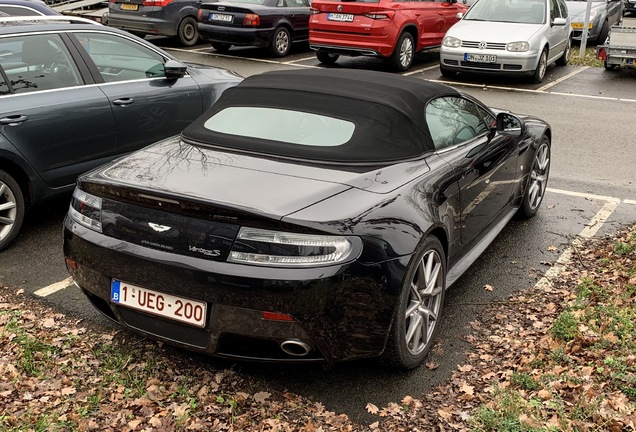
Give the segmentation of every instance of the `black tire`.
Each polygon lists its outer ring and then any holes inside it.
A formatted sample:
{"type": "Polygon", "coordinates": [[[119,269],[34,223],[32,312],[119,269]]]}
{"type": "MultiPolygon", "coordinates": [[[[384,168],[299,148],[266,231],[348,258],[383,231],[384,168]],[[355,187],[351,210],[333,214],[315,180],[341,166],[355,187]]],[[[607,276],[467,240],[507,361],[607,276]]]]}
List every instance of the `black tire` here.
{"type": "Polygon", "coordinates": [[[188,47],[193,46],[197,44],[199,40],[199,36],[196,18],[189,16],[183,19],[180,23],[178,27],[177,34],[178,39],[181,44],[188,47]]]}
{"type": "Polygon", "coordinates": [[[382,361],[395,368],[408,370],[419,366],[424,360],[434,343],[439,328],[445,293],[446,261],[443,247],[437,238],[429,235],[421,243],[408,266],[389,337],[382,361]],[[436,283],[430,284],[431,280],[436,283]]]}
{"type": "Polygon", "coordinates": [[[226,53],[228,52],[232,45],[227,43],[212,42],[211,45],[216,51],[222,53],[226,53]]]}
{"type": "Polygon", "coordinates": [[[276,57],[282,57],[286,56],[289,52],[291,48],[291,37],[289,31],[284,27],[278,27],[275,32],[270,43],[270,52],[276,57]]]}
{"type": "Polygon", "coordinates": [[[598,36],[595,41],[596,44],[601,44],[605,43],[609,33],[609,25],[608,21],[604,21],[603,26],[602,24],[601,30],[598,36]]]}
{"type": "Polygon", "coordinates": [[[319,62],[326,65],[331,65],[335,64],[339,57],[339,55],[338,54],[322,51],[316,51],[316,56],[319,62]]]}
{"type": "Polygon", "coordinates": [[[543,135],[534,156],[529,178],[526,185],[522,202],[518,214],[523,218],[531,218],[536,215],[543,200],[549,178],[551,147],[549,138],[543,135]]]}
{"type": "Polygon", "coordinates": [[[455,76],[457,72],[455,71],[450,70],[446,68],[441,64],[440,65],[440,72],[443,77],[453,77],[455,76]]]}
{"type": "Polygon", "coordinates": [[[402,72],[408,70],[413,63],[415,52],[415,47],[413,37],[409,32],[403,32],[400,36],[396,45],[393,53],[390,58],[390,63],[393,69],[402,72]]]}
{"type": "Polygon", "coordinates": [[[572,42],[571,38],[567,40],[567,44],[565,50],[563,54],[560,58],[556,60],[556,64],[559,66],[565,66],[568,64],[570,55],[572,42]]]}
{"type": "Polygon", "coordinates": [[[533,82],[538,84],[542,82],[545,76],[548,64],[547,63],[547,58],[548,52],[545,47],[539,58],[537,66],[534,73],[532,77],[533,82]]]}
{"type": "Polygon", "coordinates": [[[25,205],[23,194],[18,184],[7,172],[0,170],[0,251],[6,248],[15,238],[20,230],[24,219],[25,205]]]}

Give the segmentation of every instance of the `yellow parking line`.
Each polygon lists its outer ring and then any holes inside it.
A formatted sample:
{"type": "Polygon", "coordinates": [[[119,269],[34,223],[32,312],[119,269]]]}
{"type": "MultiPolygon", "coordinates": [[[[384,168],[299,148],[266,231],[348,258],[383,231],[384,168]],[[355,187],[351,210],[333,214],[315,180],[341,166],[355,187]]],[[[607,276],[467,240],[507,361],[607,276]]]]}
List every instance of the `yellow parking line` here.
{"type": "Polygon", "coordinates": [[[536,90],[538,91],[544,91],[563,81],[572,77],[580,73],[589,68],[589,66],[584,66],[580,68],[578,68],[572,72],[549,83],[536,90]]]}

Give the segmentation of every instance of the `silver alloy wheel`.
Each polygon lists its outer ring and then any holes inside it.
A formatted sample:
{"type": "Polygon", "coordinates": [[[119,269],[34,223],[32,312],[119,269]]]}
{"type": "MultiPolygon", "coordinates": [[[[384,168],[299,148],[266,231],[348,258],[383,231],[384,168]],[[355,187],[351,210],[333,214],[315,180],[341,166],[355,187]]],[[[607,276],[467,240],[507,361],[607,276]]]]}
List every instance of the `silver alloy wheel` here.
{"type": "Polygon", "coordinates": [[[422,256],[411,282],[408,301],[405,313],[405,339],[408,350],[412,355],[416,356],[423,352],[430,343],[440,315],[443,295],[444,277],[443,267],[440,256],[437,251],[431,249],[422,256]]]}
{"type": "Polygon", "coordinates": [[[544,50],[541,55],[539,61],[539,66],[538,64],[539,70],[539,79],[543,79],[545,75],[547,68],[547,54],[545,50],[544,50]]]}
{"type": "Polygon", "coordinates": [[[411,63],[413,56],[413,42],[409,37],[404,38],[400,47],[400,63],[403,68],[407,68],[411,63]]]}
{"type": "Polygon", "coordinates": [[[12,231],[17,214],[16,198],[12,190],[4,182],[0,181],[0,242],[6,238],[12,231]]]}
{"type": "Polygon", "coordinates": [[[284,53],[288,50],[289,46],[289,37],[287,32],[283,30],[280,30],[276,35],[275,45],[277,52],[282,54],[284,53]]]}
{"type": "Polygon", "coordinates": [[[532,211],[537,208],[541,203],[546,189],[549,171],[550,157],[550,150],[547,143],[543,142],[536,153],[532,168],[528,193],[528,205],[532,211]]]}

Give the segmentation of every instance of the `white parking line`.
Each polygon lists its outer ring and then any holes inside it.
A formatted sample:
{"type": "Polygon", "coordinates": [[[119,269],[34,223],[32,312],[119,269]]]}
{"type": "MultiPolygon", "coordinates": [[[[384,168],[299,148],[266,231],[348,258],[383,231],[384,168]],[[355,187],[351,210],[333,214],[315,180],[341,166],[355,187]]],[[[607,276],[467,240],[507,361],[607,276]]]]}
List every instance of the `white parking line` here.
{"type": "Polygon", "coordinates": [[[613,201],[607,202],[603,206],[592,219],[589,224],[588,223],[578,236],[588,239],[593,237],[598,231],[602,225],[606,222],[609,217],[620,203],[620,202],[613,201]]]}
{"type": "Polygon", "coordinates": [[[547,94],[547,92],[540,92],[536,90],[532,89],[527,89],[510,87],[496,86],[491,86],[484,84],[472,83],[456,82],[452,81],[431,79],[427,79],[427,81],[445,84],[448,85],[454,85],[470,87],[489,89],[494,89],[508,91],[524,92],[539,93],[543,93],[547,94]]]}
{"type": "Polygon", "coordinates": [[[620,99],[621,98],[609,97],[602,96],[588,95],[574,94],[570,93],[552,92],[546,92],[553,95],[557,95],[575,97],[586,98],[604,100],[608,100],[619,101],[620,99]]]}
{"type": "Polygon", "coordinates": [[[57,292],[62,290],[73,284],[73,281],[71,277],[64,280],[40,289],[34,292],[34,295],[41,297],[46,297],[57,292]]]}
{"type": "MultiPolygon", "coordinates": [[[[619,204],[620,200],[618,202],[614,201],[606,202],[605,204],[579,234],[579,238],[575,238],[572,242],[572,245],[567,247],[557,260],[553,266],[548,269],[544,275],[534,286],[542,289],[550,288],[557,277],[566,269],[566,265],[570,262],[575,249],[581,246],[581,242],[580,238],[589,238],[593,237],[619,204]]],[[[559,193],[555,189],[553,192],[559,193]]]]}
{"type": "Polygon", "coordinates": [[[437,65],[433,65],[433,66],[426,67],[411,71],[404,73],[401,74],[404,76],[408,76],[413,75],[417,73],[419,73],[430,70],[437,69],[438,67],[437,65]]]}
{"type": "Polygon", "coordinates": [[[624,202],[624,203],[632,205],[636,205],[636,200],[632,200],[626,199],[622,201],[624,202]]]}
{"type": "Polygon", "coordinates": [[[280,63],[283,64],[293,64],[299,62],[316,59],[315,55],[310,57],[308,57],[300,59],[287,61],[280,63]]]}
{"type": "Polygon", "coordinates": [[[549,83],[536,90],[538,91],[544,91],[553,86],[580,73],[589,68],[589,66],[584,66],[582,67],[577,69],[572,72],[549,83]]]}
{"type": "Polygon", "coordinates": [[[622,200],[619,198],[592,194],[563,190],[550,188],[546,188],[546,191],[554,193],[584,198],[594,200],[598,200],[610,202],[614,202],[618,203],[622,200]]]}
{"type": "MultiPolygon", "coordinates": [[[[236,56],[225,54],[202,52],[197,52],[197,54],[227,58],[239,59],[240,60],[253,61],[271,64],[279,64],[277,65],[283,64],[279,61],[271,60],[267,59],[247,58],[239,56],[236,56]]],[[[189,50],[177,48],[163,48],[168,51],[186,52],[191,52],[194,50],[189,50]]],[[[295,66],[300,66],[299,64],[295,66]]]]}

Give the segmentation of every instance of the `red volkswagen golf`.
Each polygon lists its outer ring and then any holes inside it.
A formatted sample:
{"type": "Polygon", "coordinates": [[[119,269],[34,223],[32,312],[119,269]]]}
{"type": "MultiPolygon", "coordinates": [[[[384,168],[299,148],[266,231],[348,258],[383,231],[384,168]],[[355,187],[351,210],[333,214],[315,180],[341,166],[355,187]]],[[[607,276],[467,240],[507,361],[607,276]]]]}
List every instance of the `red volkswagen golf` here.
{"type": "Polygon", "coordinates": [[[447,30],[458,21],[457,14],[466,12],[467,7],[456,0],[444,1],[369,0],[313,0],[310,21],[310,47],[315,50],[319,61],[325,64],[334,64],[340,55],[355,56],[371,56],[388,59],[394,68],[400,71],[406,70],[412,65],[414,53],[426,49],[439,47],[447,30]]]}

